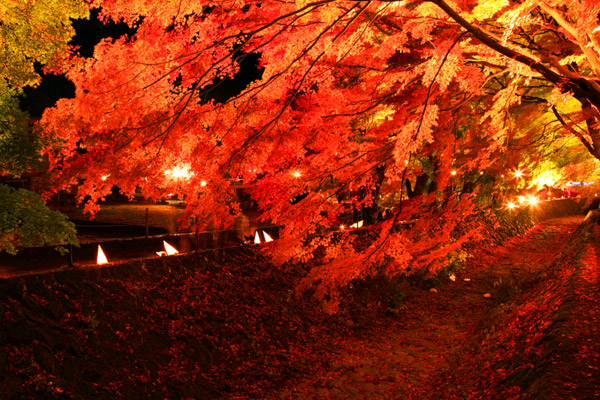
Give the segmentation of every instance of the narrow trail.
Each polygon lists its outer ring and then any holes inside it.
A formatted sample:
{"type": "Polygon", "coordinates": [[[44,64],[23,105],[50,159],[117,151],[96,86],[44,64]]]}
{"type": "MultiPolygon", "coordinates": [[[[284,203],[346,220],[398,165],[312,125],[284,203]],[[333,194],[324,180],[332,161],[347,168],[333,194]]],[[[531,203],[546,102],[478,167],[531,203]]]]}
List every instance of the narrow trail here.
{"type": "MultiPolygon", "coordinates": [[[[433,291],[424,291],[407,300],[408,306],[399,315],[387,319],[352,337],[340,338],[338,348],[334,350],[327,368],[305,377],[291,388],[272,395],[268,398],[297,399],[468,399],[517,398],[523,393],[516,385],[499,385],[512,379],[511,363],[516,359],[527,365],[519,366],[524,371],[532,370],[527,360],[541,356],[539,344],[541,332],[551,324],[553,313],[560,305],[554,291],[543,288],[550,276],[559,277],[560,273],[552,270],[562,268],[561,254],[569,245],[571,238],[582,221],[582,217],[568,217],[543,222],[524,236],[510,241],[501,246],[488,248],[479,251],[467,261],[467,266],[456,273],[456,281],[450,281],[433,291]],[[531,343],[519,343],[520,339],[531,343]]],[[[597,260],[590,260],[596,269],[585,278],[594,282],[597,297],[597,260]]],[[[589,371],[598,366],[591,358],[589,371]]],[[[600,256],[600,247],[593,256],[600,256]]]]}

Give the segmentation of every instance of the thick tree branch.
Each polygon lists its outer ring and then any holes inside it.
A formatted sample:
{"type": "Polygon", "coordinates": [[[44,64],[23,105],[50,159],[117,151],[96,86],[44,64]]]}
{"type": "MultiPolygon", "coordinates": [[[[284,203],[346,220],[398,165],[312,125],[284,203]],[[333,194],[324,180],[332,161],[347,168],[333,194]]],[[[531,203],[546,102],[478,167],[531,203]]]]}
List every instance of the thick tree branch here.
{"type": "Polygon", "coordinates": [[[584,145],[589,152],[594,155],[596,154],[596,149],[592,145],[581,133],[574,129],[568,124],[567,124],[554,105],[552,105],[551,108],[558,121],[571,133],[578,138],[580,142],[584,145]]]}
{"type": "Polygon", "coordinates": [[[538,1],[537,3],[540,8],[547,13],[563,28],[574,38],[577,44],[585,55],[589,62],[595,74],[599,76],[600,70],[600,62],[593,48],[589,48],[590,40],[587,34],[578,32],[578,30],[570,23],[555,9],[546,4],[544,1],[538,1]]]}
{"type": "Polygon", "coordinates": [[[548,80],[565,92],[572,92],[575,97],[581,101],[586,99],[600,111],[600,92],[596,88],[594,82],[584,78],[569,78],[559,74],[548,67],[543,63],[503,45],[496,39],[491,36],[480,28],[472,24],[466,20],[443,0],[426,0],[438,6],[451,18],[464,28],[485,45],[501,54],[527,66],[533,70],[538,72],[548,80]]]}

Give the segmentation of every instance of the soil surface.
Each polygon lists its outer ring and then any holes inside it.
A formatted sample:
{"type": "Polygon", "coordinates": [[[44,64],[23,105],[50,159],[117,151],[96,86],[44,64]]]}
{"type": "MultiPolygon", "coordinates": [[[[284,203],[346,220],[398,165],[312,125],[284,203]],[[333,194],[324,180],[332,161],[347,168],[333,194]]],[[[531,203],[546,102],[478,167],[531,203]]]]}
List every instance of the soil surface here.
{"type": "Polygon", "coordinates": [[[527,233],[500,246],[481,246],[473,250],[464,267],[428,281],[404,278],[391,281],[376,279],[354,285],[339,314],[328,317],[311,299],[294,297],[294,286],[306,272],[303,266],[274,266],[251,246],[135,262],[103,268],[76,269],[0,280],[0,399],[87,399],[92,398],[167,399],[600,399],[600,290],[600,226],[577,216],[544,221],[527,233]]]}

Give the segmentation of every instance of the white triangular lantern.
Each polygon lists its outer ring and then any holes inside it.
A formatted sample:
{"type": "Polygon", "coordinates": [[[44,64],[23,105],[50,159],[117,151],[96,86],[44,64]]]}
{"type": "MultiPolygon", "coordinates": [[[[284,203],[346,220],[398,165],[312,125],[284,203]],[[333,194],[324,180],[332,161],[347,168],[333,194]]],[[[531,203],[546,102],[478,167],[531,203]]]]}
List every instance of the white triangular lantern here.
{"type": "Polygon", "coordinates": [[[105,254],[102,249],[100,245],[98,245],[97,261],[97,265],[101,265],[109,263],[108,262],[108,261],[105,254]]]}
{"type": "Polygon", "coordinates": [[[167,255],[172,255],[177,254],[179,253],[177,249],[176,249],[165,241],[163,239],[163,244],[167,255]]]}
{"type": "Polygon", "coordinates": [[[264,236],[265,240],[265,242],[269,242],[273,241],[272,237],[265,231],[263,231],[264,236]]]}

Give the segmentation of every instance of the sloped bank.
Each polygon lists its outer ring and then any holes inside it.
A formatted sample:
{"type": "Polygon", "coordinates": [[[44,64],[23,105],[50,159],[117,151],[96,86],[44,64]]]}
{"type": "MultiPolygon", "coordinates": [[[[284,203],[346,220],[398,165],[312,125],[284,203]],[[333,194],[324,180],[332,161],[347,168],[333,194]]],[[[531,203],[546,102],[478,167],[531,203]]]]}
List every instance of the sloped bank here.
{"type": "MultiPolygon", "coordinates": [[[[557,306],[549,326],[536,334],[542,339],[535,345],[535,350],[539,356],[531,359],[530,367],[521,374],[514,375],[510,378],[525,389],[524,399],[556,398],[590,399],[600,397],[600,309],[600,293],[598,286],[600,279],[600,212],[596,210],[589,213],[575,234],[567,252],[555,263],[557,267],[552,278],[544,289],[556,298],[557,306]]],[[[543,313],[547,310],[539,306],[534,312],[543,313]]]]}
{"type": "MultiPolygon", "coordinates": [[[[302,371],[287,368],[289,357],[303,357],[303,346],[327,346],[326,341],[319,341],[319,329],[326,329],[320,313],[307,302],[296,302],[291,294],[300,271],[277,269],[248,247],[132,262],[104,268],[78,269],[0,280],[0,399],[112,399],[117,398],[140,399],[188,398],[205,399],[224,397],[228,391],[257,391],[256,383],[276,385],[302,371]],[[259,379],[258,374],[264,375],[269,379],[259,379]]],[[[313,361],[307,361],[306,370],[314,367],[313,361]]]]}
{"type": "MultiPolygon", "coordinates": [[[[481,332],[481,337],[464,363],[441,375],[441,380],[447,381],[452,377],[460,376],[466,381],[471,380],[476,390],[467,395],[458,384],[456,393],[446,394],[445,398],[492,399],[582,399],[595,398],[599,395],[600,381],[597,372],[600,366],[600,294],[596,288],[599,280],[600,230],[596,214],[576,227],[556,258],[533,261],[528,268],[498,265],[486,272],[495,284],[490,285],[490,314],[481,332]]],[[[537,229],[537,234],[542,242],[548,233],[537,229]]]]}

